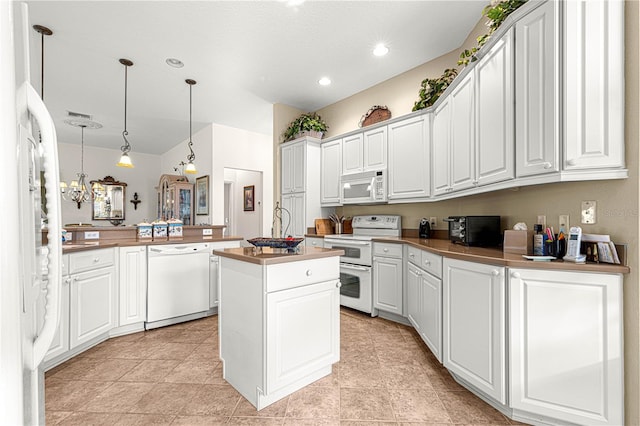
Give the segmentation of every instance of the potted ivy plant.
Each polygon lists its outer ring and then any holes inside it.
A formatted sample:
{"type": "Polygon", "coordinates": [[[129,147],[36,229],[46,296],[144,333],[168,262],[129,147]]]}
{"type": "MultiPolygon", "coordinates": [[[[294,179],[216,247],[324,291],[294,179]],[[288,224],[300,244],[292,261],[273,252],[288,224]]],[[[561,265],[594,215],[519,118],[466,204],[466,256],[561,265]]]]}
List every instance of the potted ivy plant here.
{"type": "Polygon", "coordinates": [[[305,136],[309,136],[321,139],[329,127],[321,117],[316,113],[305,113],[300,116],[291,122],[287,128],[283,133],[283,141],[285,142],[305,136]]]}

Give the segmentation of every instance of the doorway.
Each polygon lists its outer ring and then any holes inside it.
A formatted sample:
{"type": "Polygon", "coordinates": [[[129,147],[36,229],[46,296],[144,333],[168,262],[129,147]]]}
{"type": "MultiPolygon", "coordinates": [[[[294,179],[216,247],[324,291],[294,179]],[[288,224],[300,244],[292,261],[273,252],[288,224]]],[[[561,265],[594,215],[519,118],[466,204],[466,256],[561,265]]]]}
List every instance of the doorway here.
{"type": "MultiPolygon", "coordinates": [[[[263,195],[263,179],[262,172],[258,171],[229,168],[224,168],[224,223],[227,227],[227,231],[225,235],[241,236],[244,240],[253,238],[263,236],[262,222],[263,212],[262,193],[263,195]]],[[[241,243],[247,246],[246,240],[241,243]]]]}

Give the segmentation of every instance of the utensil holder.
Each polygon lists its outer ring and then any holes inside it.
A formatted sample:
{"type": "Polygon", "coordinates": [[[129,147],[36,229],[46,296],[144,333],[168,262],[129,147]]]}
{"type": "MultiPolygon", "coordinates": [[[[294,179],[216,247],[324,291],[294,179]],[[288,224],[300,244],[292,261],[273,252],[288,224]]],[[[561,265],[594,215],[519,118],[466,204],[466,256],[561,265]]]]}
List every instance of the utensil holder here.
{"type": "Polygon", "coordinates": [[[335,223],[335,233],[338,234],[342,234],[343,230],[343,224],[341,223],[335,223]]]}

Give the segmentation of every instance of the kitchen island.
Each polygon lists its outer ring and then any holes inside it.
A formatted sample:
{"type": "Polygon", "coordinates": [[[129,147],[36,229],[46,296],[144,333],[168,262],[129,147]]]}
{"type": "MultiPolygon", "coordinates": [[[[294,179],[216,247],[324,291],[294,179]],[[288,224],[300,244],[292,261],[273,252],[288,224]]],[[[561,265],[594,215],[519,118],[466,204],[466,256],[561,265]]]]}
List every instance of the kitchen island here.
{"type": "Polygon", "coordinates": [[[339,307],[340,303],[339,256],[345,253],[341,250],[301,247],[295,250],[246,247],[213,251],[220,257],[220,277],[219,322],[220,356],[223,363],[223,378],[259,410],[311,383],[331,373],[333,364],[339,361],[340,347],[339,307]]]}

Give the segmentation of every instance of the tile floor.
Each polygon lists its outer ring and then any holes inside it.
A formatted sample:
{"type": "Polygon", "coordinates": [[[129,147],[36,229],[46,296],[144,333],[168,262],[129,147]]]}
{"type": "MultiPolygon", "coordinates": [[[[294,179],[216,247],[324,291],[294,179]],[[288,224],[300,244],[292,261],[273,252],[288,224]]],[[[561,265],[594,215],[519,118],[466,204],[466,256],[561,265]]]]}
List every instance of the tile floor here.
{"type": "Polygon", "coordinates": [[[45,386],[47,425],[215,425],[219,424],[256,425],[389,425],[482,424],[503,425],[516,424],[457,384],[429,351],[412,328],[343,308],[341,312],[341,361],[334,366],[332,374],[258,412],[223,379],[218,355],[217,316],[111,339],[102,343],[46,373],[45,386]]]}

